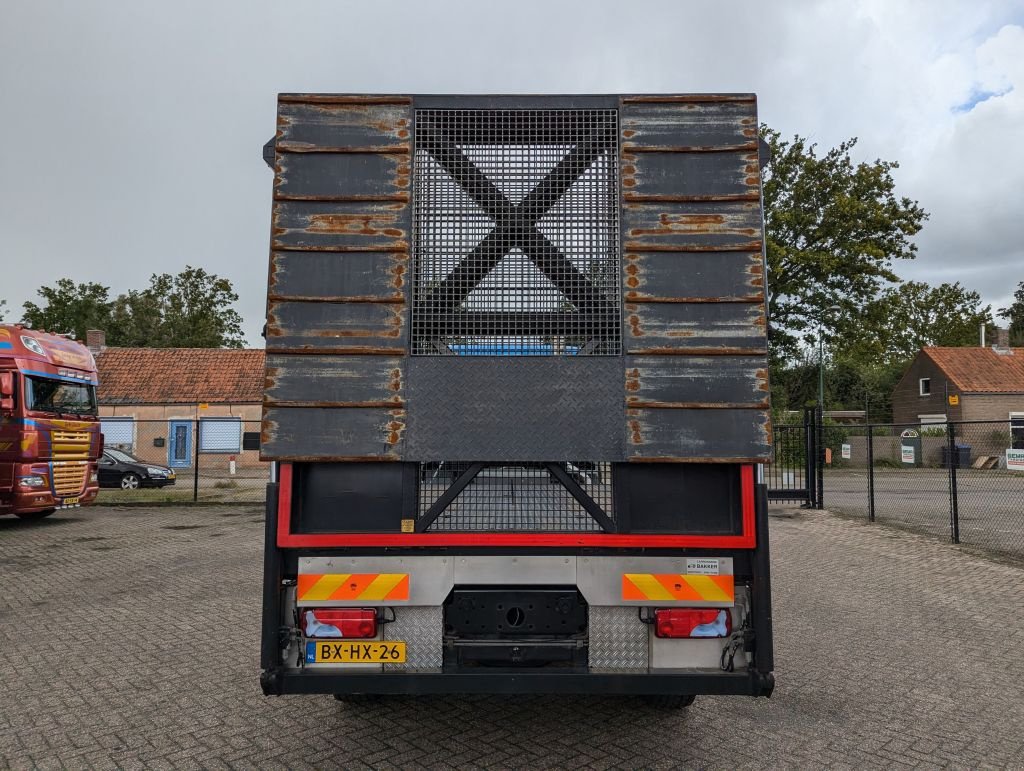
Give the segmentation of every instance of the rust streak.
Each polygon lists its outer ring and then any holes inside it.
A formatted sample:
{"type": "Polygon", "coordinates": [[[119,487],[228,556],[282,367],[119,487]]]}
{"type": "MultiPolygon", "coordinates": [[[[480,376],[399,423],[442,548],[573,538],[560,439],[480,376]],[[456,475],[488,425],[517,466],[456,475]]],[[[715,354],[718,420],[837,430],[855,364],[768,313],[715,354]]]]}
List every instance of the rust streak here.
{"type": "Polygon", "coordinates": [[[630,443],[634,445],[640,445],[644,444],[639,420],[628,420],[627,422],[630,432],[630,443]]]}
{"type": "Polygon", "coordinates": [[[302,408],[306,407],[327,408],[391,408],[405,406],[405,401],[400,397],[394,397],[390,400],[370,401],[295,401],[289,400],[279,401],[268,399],[264,401],[264,406],[276,408],[302,408]]]}
{"type": "Polygon", "coordinates": [[[328,348],[312,346],[292,347],[273,347],[268,349],[268,353],[277,354],[300,355],[347,355],[351,354],[368,355],[394,356],[401,351],[393,347],[381,347],[352,345],[344,346],[328,347],[328,348]]]}
{"type": "Polygon", "coordinates": [[[379,195],[306,195],[275,193],[273,201],[304,201],[327,202],[398,202],[407,203],[409,199],[409,193],[402,193],[379,195]]]}
{"type": "Polygon", "coordinates": [[[761,410],[768,409],[770,403],[766,400],[757,403],[743,402],[680,402],[648,401],[642,400],[637,397],[629,396],[626,400],[629,407],[660,409],[754,409],[761,410]]]}
{"type": "Polygon", "coordinates": [[[641,145],[634,143],[625,143],[622,148],[631,152],[648,153],[724,153],[753,150],[757,150],[757,144],[750,142],[730,145],[687,145],[677,146],[641,145]]]}
{"type": "Polygon", "coordinates": [[[742,348],[738,347],[704,348],[695,347],[691,348],[663,347],[651,347],[647,348],[631,348],[628,353],[639,355],[697,356],[766,356],[768,351],[764,348],[742,348]]]}
{"type": "Polygon", "coordinates": [[[407,105],[412,103],[411,97],[398,95],[338,95],[316,94],[279,94],[278,103],[317,104],[359,105],[370,104],[388,104],[407,105]]]}
{"type": "Polygon", "coordinates": [[[268,300],[278,302],[332,303],[392,304],[405,304],[404,295],[392,295],[388,296],[370,295],[324,296],[286,295],[272,294],[268,296],[268,300]]]}
{"type": "MultiPolygon", "coordinates": [[[[743,304],[760,303],[764,300],[763,294],[735,296],[701,297],[673,297],[645,294],[632,291],[625,294],[626,299],[631,302],[653,303],[698,304],[743,304]]],[[[625,284],[632,286],[628,279],[625,284]]]]}
{"type": "Polygon", "coordinates": [[[756,96],[752,94],[692,94],[670,95],[665,94],[661,95],[642,95],[626,96],[622,98],[622,102],[626,104],[665,103],[689,103],[693,104],[729,102],[750,103],[756,102],[756,96]]]}
{"type": "MultiPolygon", "coordinates": [[[[676,203],[701,202],[760,201],[760,195],[756,192],[745,192],[741,193],[706,195],[672,195],[629,193],[624,194],[624,200],[628,202],[663,202],[676,203]]],[[[623,186],[630,187],[635,186],[635,180],[631,186],[626,182],[630,180],[623,179],[623,186]]]]}
{"type": "Polygon", "coordinates": [[[405,237],[405,232],[400,229],[384,226],[393,224],[396,219],[396,215],[370,214],[310,214],[307,219],[308,225],[306,229],[309,233],[324,234],[355,234],[369,236],[386,235],[392,237],[405,237]]]}
{"type": "Polygon", "coordinates": [[[306,143],[290,142],[278,142],[276,148],[278,152],[297,154],[308,153],[337,154],[363,154],[406,155],[411,153],[411,148],[408,144],[400,145],[370,146],[319,146],[306,143]]]}
{"type": "Polygon", "coordinates": [[[627,241],[624,246],[628,250],[643,252],[690,252],[694,253],[705,252],[731,253],[738,252],[760,252],[762,245],[762,241],[750,241],[738,244],[711,245],[695,244],[667,244],[627,241]]]}

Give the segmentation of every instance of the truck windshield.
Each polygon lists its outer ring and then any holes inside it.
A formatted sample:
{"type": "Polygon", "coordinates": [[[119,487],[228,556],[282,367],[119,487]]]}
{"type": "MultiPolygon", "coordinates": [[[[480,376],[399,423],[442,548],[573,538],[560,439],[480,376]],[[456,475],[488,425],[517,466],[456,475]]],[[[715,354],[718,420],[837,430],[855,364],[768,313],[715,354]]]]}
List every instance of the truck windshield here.
{"type": "Polygon", "coordinates": [[[73,383],[35,376],[25,376],[26,408],[32,411],[67,413],[96,416],[97,411],[94,385],[82,383],[73,383]]]}

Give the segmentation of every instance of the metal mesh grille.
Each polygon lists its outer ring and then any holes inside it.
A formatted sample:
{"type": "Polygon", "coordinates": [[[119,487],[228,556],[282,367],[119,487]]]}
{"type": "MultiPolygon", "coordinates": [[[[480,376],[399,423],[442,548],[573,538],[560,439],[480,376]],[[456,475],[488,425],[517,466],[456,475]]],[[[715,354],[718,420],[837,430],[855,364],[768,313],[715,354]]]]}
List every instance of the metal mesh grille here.
{"type": "Polygon", "coordinates": [[[621,352],[617,161],[617,110],[417,110],[416,115],[416,147],[414,169],[414,296],[412,312],[412,353],[420,355],[614,355],[621,352]]]}
{"type": "MultiPolygon", "coordinates": [[[[601,527],[569,492],[548,470],[535,463],[491,465],[479,473],[428,529],[428,531],[498,531],[601,532],[601,527]]],[[[614,520],[611,468],[609,463],[569,462],[562,465],[568,473],[599,506],[614,520]]],[[[457,462],[421,463],[419,502],[419,517],[423,516],[470,464],[457,462]]]]}

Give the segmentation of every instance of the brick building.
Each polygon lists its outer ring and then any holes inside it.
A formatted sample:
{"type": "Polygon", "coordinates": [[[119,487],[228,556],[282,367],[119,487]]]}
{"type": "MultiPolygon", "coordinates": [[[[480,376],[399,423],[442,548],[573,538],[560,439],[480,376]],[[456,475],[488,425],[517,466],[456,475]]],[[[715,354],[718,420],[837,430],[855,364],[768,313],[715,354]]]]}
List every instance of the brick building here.
{"type": "Polygon", "coordinates": [[[90,333],[90,346],[95,353],[99,375],[98,402],[106,445],[123,449],[144,460],[178,468],[192,467],[197,449],[206,467],[226,465],[231,458],[241,467],[257,465],[264,371],[264,351],[255,349],[107,348],[90,333]]]}
{"type": "Polygon", "coordinates": [[[1024,348],[1010,348],[1004,344],[991,347],[934,347],[921,349],[893,391],[893,422],[911,424],[944,424],[948,421],[1008,421],[1016,443],[1024,440],[1024,348]]]}

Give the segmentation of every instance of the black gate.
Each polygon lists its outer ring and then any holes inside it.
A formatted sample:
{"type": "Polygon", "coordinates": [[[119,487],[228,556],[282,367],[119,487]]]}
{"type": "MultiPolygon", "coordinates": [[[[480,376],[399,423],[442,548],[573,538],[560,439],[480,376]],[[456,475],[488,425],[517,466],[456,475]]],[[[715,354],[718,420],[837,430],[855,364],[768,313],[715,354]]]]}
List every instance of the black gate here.
{"type": "Polygon", "coordinates": [[[774,424],[774,461],[765,467],[769,501],[798,502],[810,508],[822,508],[823,502],[822,490],[824,461],[821,412],[819,408],[805,408],[801,424],[774,424]]]}

